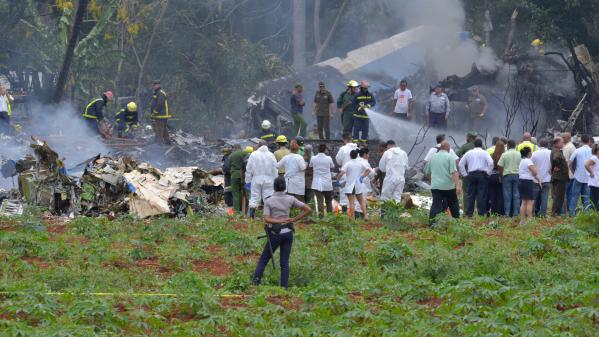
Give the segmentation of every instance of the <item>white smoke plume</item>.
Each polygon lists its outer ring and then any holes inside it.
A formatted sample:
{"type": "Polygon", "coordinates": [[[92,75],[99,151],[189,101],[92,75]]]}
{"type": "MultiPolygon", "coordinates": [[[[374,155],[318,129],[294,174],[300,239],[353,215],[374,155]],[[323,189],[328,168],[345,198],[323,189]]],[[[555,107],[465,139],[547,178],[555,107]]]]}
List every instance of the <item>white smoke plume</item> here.
{"type": "Polygon", "coordinates": [[[461,1],[457,0],[387,0],[388,6],[396,11],[396,15],[406,24],[406,28],[414,27],[423,25],[429,28],[427,35],[421,41],[427,51],[427,63],[433,67],[439,79],[452,75],[463,76],[470,72],[472,65],[476,64],[480,71],[495,71],[499,65],[499,61],[492,49],[481,47],[474,41],[463,34],[465,29],[466,15],[461,1]]]}

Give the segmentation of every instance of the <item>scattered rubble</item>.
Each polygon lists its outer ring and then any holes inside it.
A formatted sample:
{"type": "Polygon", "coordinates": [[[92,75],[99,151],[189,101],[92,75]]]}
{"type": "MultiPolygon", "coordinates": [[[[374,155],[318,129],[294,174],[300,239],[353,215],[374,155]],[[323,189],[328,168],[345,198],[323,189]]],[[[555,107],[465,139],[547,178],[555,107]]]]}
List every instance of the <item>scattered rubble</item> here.
{"type": "Polygon", "coordinates": [[[216,205],[222,200],[223,189],[223,180],[212,177],[208,172],[196,166],[167,168],[164,172],[148,163],[139,163],[128,156],[105,156],[99,155],[84,162],[85,168],[80,177],[70,176],[64,166],[64,160],[43,141],[33,138],[31,146],[35,156],[28,155],[24,158],[9,165],[3,165],[3,169],[9,176],[18,174],[19,187],[17,196],[8,192],[0,194],[1,207],[0,213],[8,215],[23,214],[23,203],[47,208],[54,215],[69,215],[78,214],[90,216],[123,214],[130,213],[142,218],[159,215],[183,216],[195,212],[207,213],[219,211],[216,205]]]}

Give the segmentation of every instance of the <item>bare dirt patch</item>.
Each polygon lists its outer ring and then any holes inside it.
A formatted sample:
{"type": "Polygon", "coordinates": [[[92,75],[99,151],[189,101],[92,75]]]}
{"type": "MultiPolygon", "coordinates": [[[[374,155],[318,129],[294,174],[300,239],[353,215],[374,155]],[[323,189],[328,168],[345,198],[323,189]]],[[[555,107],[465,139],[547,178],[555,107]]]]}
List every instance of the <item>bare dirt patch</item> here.
{"type": "Polygon", "coordinates": [[[206,271],[210,274],[214,276],[225,276],[231,273],[232,269],[230,265],[226,262],[221,260],[213,260],[205,261],[197,260],[193,262],[194,266],[194,271],[198,272],[202,272],[206,271]]]}
{"type": "Polygon", "coordinates": [[[46,269],[50,267],[51,266],[45,259],[38,257],[22,257],[22,260],[29,264],[37,267],[42,269],[46,269]]]}
{"type": "Polygon", "coordinates": [[[384,225],[381,223],[373,223],[367,222],[369,223],[364,223],[360,225],[360,228],[364,230],[372,230],[382,228],[384,225]]]}
{"type": "Polygon", "coordinates": [[[434,297],[430,297],[423,300],[417,301],[418,304],[428,306],[432,308],[436,308],[440,306],[443,302],[444,301],[440,298],[436,297],[432,296],[434,297]]]}
{"type": "Polygon", "coordinates": [[[242,309],[247,308],[247,304],[245,302],[245,298],[243,297],[221,297],[219,300],[220,304],[223,309],[242,309]]]}
{"type": "Polygon", "coordinates": [[[245,255],[241,255],[235,256],[235,259],[239,262],[256,262],[259,260],[260,256],[260,254],[256,253],[252,253],[245,255]]]}
{"type": "Polygon", "coordinates": [[[272,304],[281,306],[288,310],[299,310],[303,304],[303,300],[299,298],[294,298],[287,296],[269,296],[268,298],[267,296],[267,301],[272,304]]]}

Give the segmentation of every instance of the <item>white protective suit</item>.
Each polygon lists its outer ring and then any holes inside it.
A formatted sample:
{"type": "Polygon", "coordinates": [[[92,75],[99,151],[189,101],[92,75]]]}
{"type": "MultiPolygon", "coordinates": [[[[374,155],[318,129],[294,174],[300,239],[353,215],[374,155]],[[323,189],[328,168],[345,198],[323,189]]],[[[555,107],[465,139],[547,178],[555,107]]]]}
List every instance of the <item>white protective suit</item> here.
{"type": "Polygon", "coordinates": [[[379,171],[386,173],[381,192],[381,201],[394,200],[398,202],[401,201],[401,195],[402,195],[405,183],[405,173],[408,167],[408,157],[405,151],[404,151],[398,147],[394,147],[386,151],[381,158],[379,164],[379,171]]]}
{"type": "Polygon", "coordinates": [[[251,195],[249,203],[249,208],[257,208],[264,199],[271,196],[274,192],[274,180],[278,175],[277,162],[273,154],[269,151],[268,147],[264,145],[250,155],[246,168],[245,179],[246,182],[251,182],[251,195]]]}
{"type": "MultiPolygon", "coordinates": [[[[341,147],[338,152],[335,158],[337,164],[342,167],[351,160],[350,155],[350,151],[358,149],[357,144],[353,143],[348,143],[341,147]]],[[[348,206],[348,201],[347,197],[344,193],[340,193],[340,200],[339,204],[342,206],[348,206]]]]}
{"type": "Polygon", "coordinates": [[[301,196],[305,195],[305,171],[307,167],[306,163],[303,157],[297,154],[291,153],[281,159],[277,166],[279,170],[280,169],[284,168],[285,173],[284,176],[286,181],[287,193],[301,196]]]}

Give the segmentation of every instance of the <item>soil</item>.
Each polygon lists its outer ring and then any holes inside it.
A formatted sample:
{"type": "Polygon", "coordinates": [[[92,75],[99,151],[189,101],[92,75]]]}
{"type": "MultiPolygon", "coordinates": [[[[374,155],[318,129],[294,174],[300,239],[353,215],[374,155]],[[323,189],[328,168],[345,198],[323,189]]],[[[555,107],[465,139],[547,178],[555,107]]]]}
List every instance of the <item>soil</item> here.
{"type": "Polygon", "coordinates": [[[235,256],[235,259],[239,262],[257,262],[260,257],[260,254],[256,253],[252,253],[245,255],[241,255],[235,256]]]}
{"type": "Polygon", "coordinates": [[[364,223],[359,226],[364,230],[372,230],[376,229],[384,227],[383,226],[383,224],[379,223],[364,223]]]}
{"type": "Polygon", "coordinates": [[[199,272],[207,271],[209,273],[214,276],[225,276],[231,273],[232,269],[230,265],[226,262],[216,259],[212,259],[214,260],[204,261],[198,260],[193,262],[194,266],[195,266],[194,271],[199,272]]]}
{"type": "Polygon", "coordinates": [[[46,269],[50,267],[50,264],[46,262],[46,260],[42,258],[36,257],[22,257],[22,260],[26,262],[31,265],[35,266],[42,269],[46,269]]]}
{"type": "Polygon", "coordinates": [[[66,232],[68,229],[69,228],[65,225],[48,225],[47,227],[47,231],[50,233],[60,234],[66,232]]]}
{"type": "Polygon", "coordinates": [[[561,312],[582,307],[582,304],[578,303],[570,305],[566,305],[559,303],[556,305],[556,309],[561,312]]]}
{"type": "Polygon", "coordinates": [[[242,222],[240,223],[234,223],[233,226],[235,230],[242,232],[248,232],[249,230],[249,224],[246,222],[242,222]]]}
{"type": "Polygon", "coordinates": [[[247,304],[245,302],[245,298],[241,297],[221,297],[219,301],[220,301],[220,304],[223,309],[242,309],[247,308],[247,304]]]}
{"type": "Polygon", "coordinates": [[[288,310],[299,310],[303,304],[303,301],[299,298],[292,298],[288,296],[269,296],[268,298],[267,296],[267,301],[272,304],[281,306],[288,310]]]}
{"type": "Polygon", "coordinates": [[[436,297],[432,297],[422,300],[416,302],[421,305],[425,305],[430,307],[435,308],[439,307],[443,302],[444,301],[440,298],[436,297]]]}
{"type": "Polygon", "coordinates": [[[209,245],[207,248],[208,252],[209,252],[213,255],[220,255],[223,249],[223,247],[219,245],[209,245]]]}

